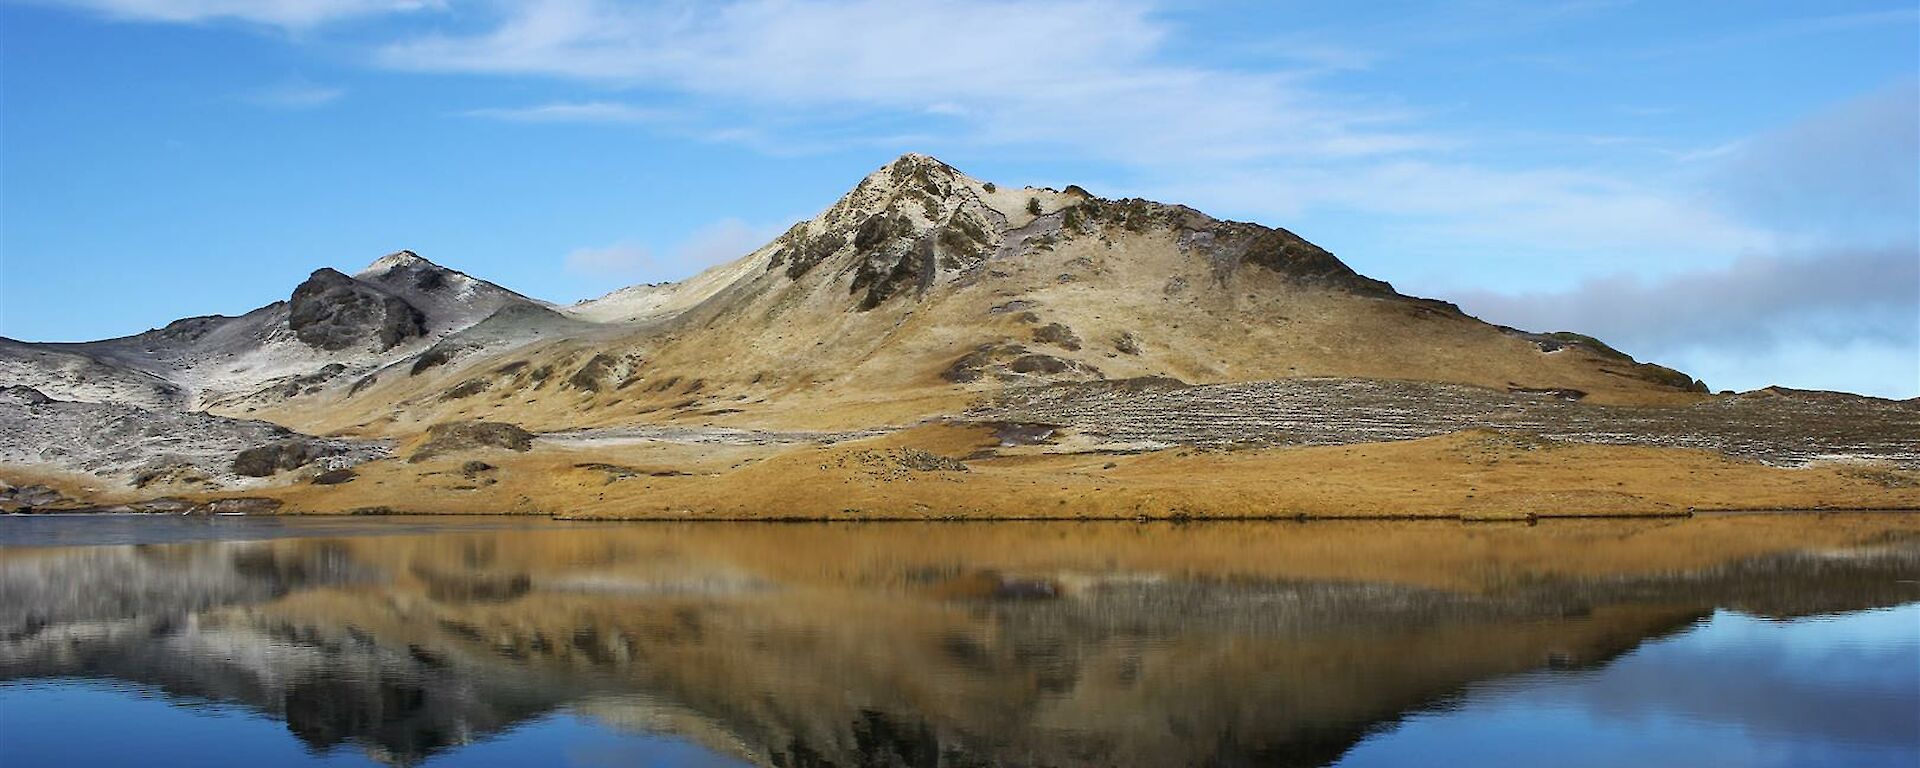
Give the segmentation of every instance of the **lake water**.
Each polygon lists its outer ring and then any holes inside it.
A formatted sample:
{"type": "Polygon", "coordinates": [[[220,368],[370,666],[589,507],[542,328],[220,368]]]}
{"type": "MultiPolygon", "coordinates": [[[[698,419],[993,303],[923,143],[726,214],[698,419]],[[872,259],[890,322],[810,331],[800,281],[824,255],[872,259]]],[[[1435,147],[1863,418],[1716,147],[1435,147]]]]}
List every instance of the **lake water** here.
{"type": "Polygon", "coordinates": [[[0,517],[0,766],[167,765],[1394,766],[1920,765],[1920,515],[1832,514],[1495,525],[1396,522],[1215,524],[577,524],[499,519],[0,517]]]}

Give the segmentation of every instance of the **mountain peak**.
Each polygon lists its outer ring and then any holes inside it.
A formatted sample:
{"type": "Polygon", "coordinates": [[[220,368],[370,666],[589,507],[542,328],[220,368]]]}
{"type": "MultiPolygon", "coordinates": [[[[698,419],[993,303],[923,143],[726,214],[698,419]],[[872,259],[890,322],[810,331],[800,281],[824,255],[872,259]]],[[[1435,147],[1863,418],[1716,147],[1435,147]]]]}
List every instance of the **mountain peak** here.
{"type": "Polygon", "coordinates": [[[420,266],[436,267],[439,266],[409,250],[400,250],[377,259],[359,272],[357,276],[362,277],[383,274],[396,269],[409,268],[420,266]]]}
{"type": "Polygon", "coordinates": [[[923,168],[940,169],[950,172],[954,171],[952,166],[930,155],[916,152],[908,152],[899,156],[885,166],[882,170],[888,170],[898,168],[923,168]]]}
{"type": "Polygon", "coordinates": [[[981,183],[935,157],[918,153],[906,153],[867,175],[841,202],[869,203],[903,193],[942,199],[965,187],[980,187],[981,183]]]}
{"type": "Polygon", "coordinates": [[[864,294],[858,308],[871,309],[904,289],[923,294],[943,274],[955,274],[977,263],[998,248],[1008,220],[985,199],[995,187],[972,178],[931,156],[909,152],[873,172],[817,218],[798,224],[775,241],[770,267],[783,267],[788,278],[799,280],[821,262],[833,259],[841,266],[824,271],[828,276],[851,274],[851,292],[864,294]]]}

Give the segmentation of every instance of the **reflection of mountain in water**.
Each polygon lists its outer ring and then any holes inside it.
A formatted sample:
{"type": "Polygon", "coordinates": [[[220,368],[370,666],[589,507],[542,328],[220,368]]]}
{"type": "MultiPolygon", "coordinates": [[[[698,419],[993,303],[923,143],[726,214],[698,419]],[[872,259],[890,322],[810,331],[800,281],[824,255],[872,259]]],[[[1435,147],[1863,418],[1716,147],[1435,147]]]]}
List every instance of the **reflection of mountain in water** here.
{"type": "Polygon", "coordinates": [[[353,626],[295,622],[255,612],[252,608],[294,590],[362,585],[381,577],[378,570],[352,561],[330,546],[310,542],[301,547],[219,544],[81,549],[0,565],[0,678],[99,677],[150,685],[174,697],[242,703],[285,721],[292,733],[316,751],[356,742],[378,758],[405,763],[559,706],[574,689],[543,691],[540,678],[507,669],[449,669],[418,646],[388,647],[353,626]]]}
{"type": "Polygon", "coordinates": [[[1808,552],[1787,535],[1773,548],[1746,545],[1732,558],[1703,553],[1687,567],[1572,574],[1535,567],[1543,542],[1528,538],[1525,558],[1492,547],[1471,564],[1478,587],[1420,583],[1382,562],[1376,579],[1305,577],[1277,565],[1138,570],[1120,558],[1097,570],[1099,543],[1063,541],[1059,568],[948,556],[922,542],[877,562],[847,553],[884,551],[890,536],[926,536],[926,531],[848,533],[850,543],[769,563],[702,544],[700,527],[399,536],[45,550],[0,560],[0,679],[73,676],[131,680],[179,697],[238,702],[285,721],[291,732],[317,751],[351,743],[388,762],[409,763],[567,705],[609,723],[683,734],[715,749],[773,765],[1325,765],[1373,730],[1446,699],[1471,682],[1533,669],[1599,665],[1651,638],[1681,630],[1721,606],[1778,618],[1895,605],[1915,600],[1920,540],[1891,536],[1808,552]]]}

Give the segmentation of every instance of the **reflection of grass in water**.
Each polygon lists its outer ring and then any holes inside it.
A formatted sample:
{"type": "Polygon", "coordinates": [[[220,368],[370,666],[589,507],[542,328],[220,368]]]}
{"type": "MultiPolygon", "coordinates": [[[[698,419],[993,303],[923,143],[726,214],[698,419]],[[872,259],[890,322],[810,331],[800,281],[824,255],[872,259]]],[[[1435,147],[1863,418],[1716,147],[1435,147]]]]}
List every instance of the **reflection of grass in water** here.
{"type": "Polygon", "coordinates": [[[445,535],[419,538],[367,537],[344,540],[357,559],[427,564],[439,573],[469,571],[476,541],[511,543],[486,547],[486,570],[542,573],[553,579],[573,568],[586,568],[603,577],[623,573],[643,578],[652,573],[684,582],[693,566],[730,574],[747,573],[775,583],[914,588],[972,571],[993,570],[1012,575],[1147,573],[1176,577],[1321,579],[1391,583],[1470,590],[1526,583],[1531,578],[1618,576],[1695,569],[1782,550],[1890,543],[1920,535],[1920,516],[1893,514],[1705,516],[1688,520],[1563,520],[1531,526],[1479,526],[1453,522],[1331,521],[1300,523],[1219,522],[1184,525],[1120,523],[892,523],[880,525],[639,524],[570,529],[563,524],[518,532],[445,535]]]}

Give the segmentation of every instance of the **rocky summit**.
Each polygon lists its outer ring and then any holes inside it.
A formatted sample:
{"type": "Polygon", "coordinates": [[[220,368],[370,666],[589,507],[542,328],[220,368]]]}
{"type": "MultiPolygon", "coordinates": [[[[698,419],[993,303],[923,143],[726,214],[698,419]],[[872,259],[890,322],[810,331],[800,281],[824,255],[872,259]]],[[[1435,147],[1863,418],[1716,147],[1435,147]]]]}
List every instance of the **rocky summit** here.
{"type": "Polygon", "coordinates": [[[1575,329],[1516,329],[1485,323],[1442,299],[1408,296],[1288,230],[1215,218],[1185,206],[979,181],[932,157],[910,153],[870,173],[834,204],[747,255],[677,283],[632,286],[571,306],[543,302],[400,250],[353,274],[321,267],[283,299],[237,317],[192,317],[134,336],[72,345],[0,340],[0,480],[71,507],[252,498],[311,513],[368,509],[658,517],[1037,517],[1647,514],[1700,508],[1920,506],[1920,405],[1846,395],[1781,391],[1715,395],[1689,374],[1635,358],[1575,329]]]}

